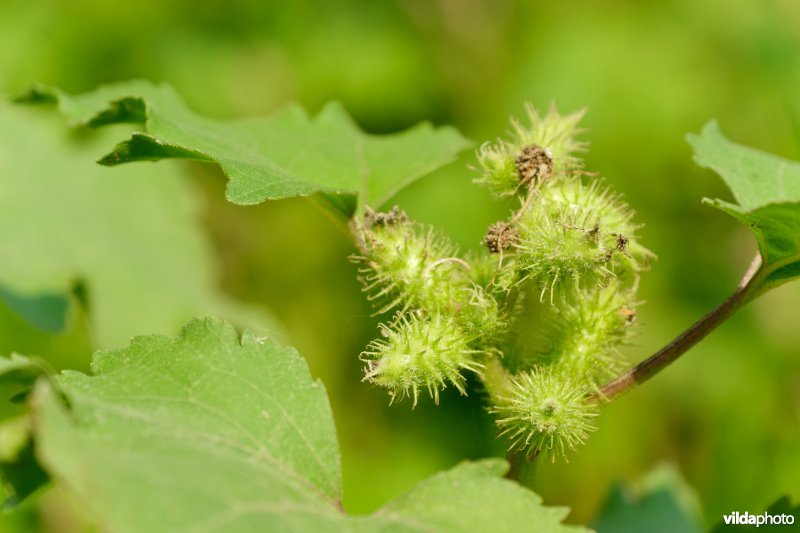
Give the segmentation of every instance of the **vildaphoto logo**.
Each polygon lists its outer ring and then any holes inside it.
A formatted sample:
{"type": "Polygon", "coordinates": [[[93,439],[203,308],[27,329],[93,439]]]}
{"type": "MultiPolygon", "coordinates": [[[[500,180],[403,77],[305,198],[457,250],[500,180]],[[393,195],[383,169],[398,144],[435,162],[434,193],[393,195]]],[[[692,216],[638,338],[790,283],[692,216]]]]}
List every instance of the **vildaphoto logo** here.
{"type": "Polygon", "coordinates": [[[762,525],[793,525],[795,522],[795,517],[790,514],[781,514],[771,515],[766,512],[759,514],[751,514],[747,512],[741,513],[737,511],[723,516],[724,523],[727,525],[754,525],[758,527],[762,525]]]}

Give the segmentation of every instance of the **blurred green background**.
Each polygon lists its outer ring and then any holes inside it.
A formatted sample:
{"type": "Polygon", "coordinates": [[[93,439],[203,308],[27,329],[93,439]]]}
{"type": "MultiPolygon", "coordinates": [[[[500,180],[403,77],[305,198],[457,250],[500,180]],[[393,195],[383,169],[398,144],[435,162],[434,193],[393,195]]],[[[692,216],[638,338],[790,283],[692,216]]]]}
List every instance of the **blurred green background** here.
{"type": "MultiPolygon", "coordinates": [[[[730,218],[699,203],[702,196],[730,198],[720,179],[694,165],[684,137],[715,117],[732,140],[800,160],[800,4],[794,0],[545,2],[498,0],[299,1],[295,2],[152,0],[123,3],[99,0],[58,1],[0,0],[0,92],[11,96],[40,81],[73,92],[88,91],[100,83],[139,77],[171,83],[196,110],[221,118],[267,113],[295,99],[313,111],[335,98],[370,132],[393,132],[423,120],[454,125],[478,143],[504,134],[510,115],[522,115],[525,100],[542,109],[554,101],[565,112],[587,106],[588,169],[600,172],[637,209],[643,242],[660,257],[641,284],[640,335],[625,354],[634,362],[658,348],[730,294],[756,248],[750,235],[730,218]]],[[[409,403],[389,407],[385,393],[361,382],[360,350],[376,333],[376,324],[346,256],[355,252],[347,237],[307,198],[238,208],[223,201],[224,177],[212,166],[180,165],[187,186],[195,191],[198,213],[218,261],[219,284],[232,298],[266,307],[283,323],[286,336],[328,388],[342,445],[346,509],[366,513],[432,473],[464,459],[504,454],[478,396],[445,395],[439,407],[424,402],[412,412],[409,403]]],[[[571,506],[570,522],[590,523],[614,483],[637,479],[661,462],[674,462],[700,497],[707,525],[734,510],[758,512],[785,493],[800,498],[800,283],[785,286],[755,302],[656,379],[605,408],[588,445],[565,462],[540,464],[534,486],[547,503],[571,506]]],[[[465,249],[477,248],[486,226],[509,211],[471,183],[473,154],[466,154],[460,161],[409,187],[395,200],[415,218],[439,226],[465,249]]],[[[28,325],[7,308],[0,308],[0,352],[36,353],[62,367],[86,369],[95,343],[78,298],[72,299],[67,330],[50,334],[28,325]]]]}

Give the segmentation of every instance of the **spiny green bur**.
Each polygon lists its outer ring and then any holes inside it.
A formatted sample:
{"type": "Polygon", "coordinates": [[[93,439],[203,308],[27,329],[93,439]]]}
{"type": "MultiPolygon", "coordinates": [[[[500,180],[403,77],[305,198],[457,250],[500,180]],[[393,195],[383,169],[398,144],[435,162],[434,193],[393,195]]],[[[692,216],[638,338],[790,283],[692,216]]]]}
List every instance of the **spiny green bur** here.
{"type": "Polygon", "coordinates": [[[382,332],[385,338],[372,341],[361,357],[367,364],[365,378],[388,389],[393,400],[410,396],[416,406],[420,390],[427,390],[438,404],[439,391],[451,383],[461,394],[466,394],[464,371],[479,372],[483,365],[473,360],[477,351],[470,347],[470,338],[460,328],[453,318],[439,314],[427,317],[420,313],[399,314],[391,324],[382,326],[382,332]]]}
{"type": "Polygon", "coordinates": [[[556,284],[569,284],[579,287],[602,286],[614,277],[641,271],[646,265],[650,254],[635,244],[637,226],[631,223],[633,213],[625,203],[597,179],[585,185],[579,176],[568,176],[543,185],[539,190],[532,191],[531,206],[521,213],[518,224],[521,237],[516,249],[524,279],[531,278],[541,286],[543,295],[548,291],[553,294],[556,284]]]}
{"type": "Polygon", "coordinates": [[[455,246],[432,229],[411,221],[397,206],[385,214],[369,210],[357,224],[362,253],[355,257],[364,287],[380,314],[395,310],[394,319],[380,326],[381,338],[374,340],[360,356],[366,362],[365,379],[388,390],[393,402],[409,396],[415,406],[421,390],[438,402],[441,389],[451,386],[466,395],[466,373],[473,373],[483,381],[491,412],[496,415],[499,434],[509,442],[509,449],[529,455],[546,454],[554,459],[583,444],[592,430],[600,385],[620,369],[619,347],[630,338],[635,322],[636,291],[640,272],[646,270],[653,254],[639,244],[633,210],[601,179],[585,171],[578,154],[586,150],[586,143],[576,139],[582,112],[562,116],[553,108],[543,117],[528,105],[529,126],[512,119],[512,137],[483,145],[477,152],[480,175],[475,181],[497,197],[515,197],[520,205],[506,219],[492,224],[483,239],[485,251],[460,256],[455,246]],[[521,340],[529,345],[517,356],[521,340]]]}
{"type": "Polygon", "coordinates": [[[593,428],[592,420],[597,414],[593,406],[585,401],[584,390],[581,383],[568,373],[564,373],[550,367],[540,367],[512,377],[510,386],[506,395],[495,398],[495,405],[489,409],[498,416],[497,423],[501,436],[508,436],[511,448],[530,454],[546,453],[553,457],[566,454],[568,450],[583,444],[593,428]]]}
{"type": "Polygon", "coordinates": [[[619,346],[629,339],[636,319],[631,290],[621,289],[619,281],[615,279],[598,290],[585,290],[575,293],[568,293],[558,299],[555,308],[545,307],[535,341],[533,364],[559,367],[571,376],[575,376],[597,388],[620,370],[619,346]]]}
{"type": "Polygon", "coordinates": [[[368,226],[362,233],[366,255],[352,258],[361,265],[360,272],[365,289],[369,294],[369,298],[381,303],[378,315],[396,308],[404,311],[410,308],[420,308],[433,311],[444,311],[458,307],[468,296],[465,291],[468,287],[468,278],[454,256],[457,251],[451,243],[431,229],[409,221],[406,215],[396,208],[390,213],[367,212],[366,222],[368,226]]]}
{"type": "Polygon", "coordinates": [[[540,116],[532,106],[525,105],[531,127],[527,127],[515,119],[512,119],[513,132],[510,139],[499,139],[493,144],[488,142],[482,145],[477,154],[478,162],[483,174],[474,181],[489,189],[492,194],[499,197],[512,196],[518,193],[525,183],[548,178],[543,174],[564,173],[576,170],[582,166],[582,162],[575,154],[585,150],[587,144],[577,141],[575,136],[582,131],[577,126],[585,111],[581,111],[562,118],[553,106],[545,117],[540,116]]]}

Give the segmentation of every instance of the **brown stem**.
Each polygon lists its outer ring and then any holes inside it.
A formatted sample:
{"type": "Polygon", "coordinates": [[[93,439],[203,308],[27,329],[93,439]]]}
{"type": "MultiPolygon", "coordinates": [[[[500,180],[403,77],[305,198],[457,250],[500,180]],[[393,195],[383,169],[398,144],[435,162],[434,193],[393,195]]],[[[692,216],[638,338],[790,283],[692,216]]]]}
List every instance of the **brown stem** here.
{"type": "Polygon", "coordinates": [[[758,285],[752,281],[757,277],[761,263],[761,257],[757,255],[753,261],[733,294],[722,303],[660,350],[625,373],[605,385],[600,389],[599,398],[608,401],[652,377],[676,360],[752,299],[754,289],[758,285]]]}

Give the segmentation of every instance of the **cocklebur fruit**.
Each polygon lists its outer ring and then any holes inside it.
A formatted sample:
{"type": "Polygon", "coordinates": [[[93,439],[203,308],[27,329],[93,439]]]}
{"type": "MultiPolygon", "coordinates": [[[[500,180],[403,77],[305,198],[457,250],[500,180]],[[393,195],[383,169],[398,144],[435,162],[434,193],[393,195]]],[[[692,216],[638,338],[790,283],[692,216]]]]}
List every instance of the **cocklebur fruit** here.
{"type": "Polygon", "coordinates": [[[465,333],[473,338],[475,345],[483,347],[489,351],[496,351],[495,345],[500,342],[507,331],[509,323],[508,316],[494,297],[480,285],[474,285],[468,289],[466,304],[459,309],[455,318],[465,333]]]}
{"type": "Polygon", "coordinates": [[[548,367],[539,367],[513,376],[503,396],[494,399],[494,406],[489,409],[498,416],[496,423],[502,436],[506,436],[510,442],[509,448],[530,455],[542,453],[550,456],[553,460],[584,443],[593,428],[592,420],[597,415],[596,406],[586,400],[587,387],[568,374],[559,373],[548,367]]]}
{"type": "Polygon", "coordinates": [[[437,404],[440,391],[452,384],[461,394],[466,394],[464,371],[479,373],[483,365],[476,360],[481,352],[471,347],[472,338],[463,332],[453,317],[439,314],[428,316],[420,312],[397,314],[393,322],[381,326],[383,338],[371,342],[360,358],[366,362],[365,379],[388,389],[393,401],[409,396],[416,406],[420,390],[427,391],[437,404]]]}
{"type": "Polygon", "coordinates": [[[613,279],[607,286],[594,290],[579,290],[559,296],[554,305],[543,305],[532,364],[557,366],[561,371],[584,381],[596,388],[618,371],[621,363],[618,347],[628,341],[635,323],[633,290],[622,288],[619,281],[613,279]]]}
{"type": "Polygon", "coordinates": [[[500,139],[496,144],[485,143],[477,150],[477,158],[482,174],[475,182],[486,187],[494,195],[499,197],[512,195],[519,190],[521,180],[516,167],[517,148],[513,145],[500,139]]]}
{"type": "Polygon", "coordinates": [[[405,213],[395,208],[388,213],[368,212],[361,234],[365,254],[351,257],[361,266],[359,271],[365,291],[369,293],[369,299],[380,303],[378,314],[397,308],[401,310],[423,309],[429,312],[451,312],[463,305],[464,300],[468,298],[469,280],[466,270],[470,267],[456,255],[457,250],[448,240],[431,229],[410,221],[405,213]]]}
{"type": "Polygon", "coordinates": [[[486,187],[497,197],[510,196],[547,181],[554,175],[560,175],[580,169],[583,162],[575,155],[585,150],[586,143],[577,140],[576,136],[581,132],[577,125],[585,112],[581,111],[562,117],[553,106],[543,118],[531,105],[525,105],[530,124],[526,126],[513,118],[511,140],[500,139],[495,143],[485,143],[478,149],[477,158],[482,175],[474,181],[486,187]]]}
{"type": "Polygon", "coordinates": [[[636,273],[645,268],[651,254],[636,242],[636,225],[631,222],[633,212],[624,201],[596,180],[585,186],[580,177],[572,176],[549,184],[537,191],[537,195],[518,220],[519,236],[515,245],[521,269],[524,273],[523,279],[533,279],[541,289],[541,293],[552,292],[561,284],[581,289],[604,285],[612,278],[636,273]]]}
{"type": "Polygon", "coordinates": [[[507,295],[519,285],[521,274],[516,256],[515,247],[512,246],[501,254],[468,254],[467,259],[471,266],[470,277],[475,284],[485,288],[486,292],[501,300],[505,300],[507,295]]]}
{"type": "Polygon", "coordinates": [[[599,386],[618,369],[619,346],[628,340],[635,317],[635,295],[639,275],[653,255],[639,244],[632,209],[600,179],[587,179],[578,155],[586,145],[576,139],[581,112],[561,117],[553,107],[544,117],[528,107],[529,126],[513,120],[511,138],[483,145],[477,153],[482,174],[477,180],[497,196],[517,196],[521,206],[508,219],[491,224],[483,239],[484,250],[459,257],[451,243],[428,228],[412,222],[397,207],[385,214],[368,211],[359,232],[363,256],[357,258],[369,297],[384,302],[379,312],[400,308],[393,322],[381,327],[383,338],[373,341],[360,356],[367,364],[364,378],[388,389],[393,400],[411,396],[415,405],[422,389],[438,402],[440,391],[451,385],[464,394],[467,374],[473,372],[482,380],[501,434],[509,438],[510,449],[524,453],[562,456],[585,441],[593,427],[599,386]],[[541,294],[538,302],[525,298],[532,289],[541,294]]]}
{"type": "Polygon", "coordinates": [[[529,103],[525,105],[529,123],[527,127],[516,119],[512,119],[513,135],[513,142],[521,151],[524,147],[532,145],[541,147],[548,151],[550,157],[553,161],[553,173],[560,174],[582,168],[582,161],[576,154],[586,151],[587,143],[577,140],[577,136],[584,131],[578,125],[586,111],[582,110],[565,116],[560,115],[555,106],[551,105],[546,115],[542,116],[529,103]]]}

